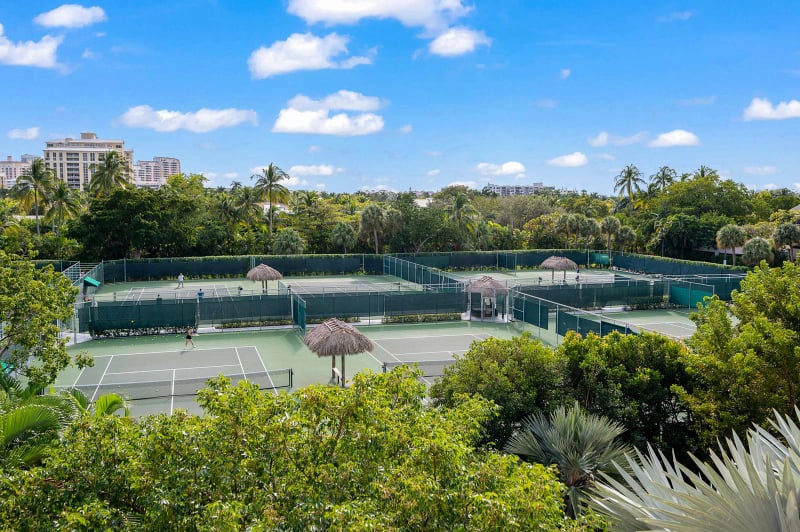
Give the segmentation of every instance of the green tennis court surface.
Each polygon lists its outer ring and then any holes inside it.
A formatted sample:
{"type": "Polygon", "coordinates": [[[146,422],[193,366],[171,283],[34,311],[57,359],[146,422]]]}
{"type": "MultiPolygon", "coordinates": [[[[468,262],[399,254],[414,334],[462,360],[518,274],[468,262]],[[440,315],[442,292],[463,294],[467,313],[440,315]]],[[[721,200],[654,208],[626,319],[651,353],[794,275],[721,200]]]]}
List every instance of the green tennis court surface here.
{"type": "MultiPolygon", "coordinates": [[[[197,349],[184,349],[184,335],[142,336],[96,340],[70,347],[69,352],[86,351],[95,358],[95,366],[81,371],[73,368],[63,371],[56,383],[58,387],[77,386],[89,395],[116,392],[133,399],[132,414],[137,416],[157,412],[169,412],[179,407],[195,413],[201,412],[193,393],[204,384],[206,378],[223,374],[235,380],[246,378],[267,390],[282,389],[288,379],[287,370],[292,369],[292,390],[312,384],[328,384],[331,378],[331,363],[329,358],[320,358],[304,345],[300,336],[289,328],[257,331],[200,334],[194,338],[197,349]]],[[[504,338],[512,338],[517,332],[503,324],[472,322],[448,322],[433,324],[370,326],[360,328],[375,344],[375,351],[346,357],[346,376],[349,380],[359,371],[383,372],[403,363],[413,364],[418,361],[428,383],[453,360],[453,355],[467,350],[472,341],[494,336],[504,338]]]]}

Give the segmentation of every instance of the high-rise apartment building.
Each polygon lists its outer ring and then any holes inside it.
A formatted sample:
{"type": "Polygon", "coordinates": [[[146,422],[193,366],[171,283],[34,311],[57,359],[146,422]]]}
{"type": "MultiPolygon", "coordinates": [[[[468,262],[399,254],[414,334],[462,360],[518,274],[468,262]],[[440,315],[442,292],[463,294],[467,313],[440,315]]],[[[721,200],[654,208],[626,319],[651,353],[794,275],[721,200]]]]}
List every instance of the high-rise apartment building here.
{"type": "Polygon", "coordinates": [[[133,150],[125,150],[124,140],[106,139],[98,139],[96,134],[92,132],[83,132],[80,139],[65,138],[46,142],[43,158],[47,167],[52,170],[57,178],[66,181],[70,188],[83,190],[88,188],[92,172],[91,165],[95,163],[101,163],[109,151],[116,151],[120,153],[132,168],[133,150]]]}
{"type": "Polygon", "coordinates": [[[168,157],[154,157],[152,161],[138,161],[133,165],[134,175],[134,183],[137,187],[148,188],[158,188],[165,184],[167,177],[172,175],[181,173],[180,159],[168,157]]]}
{"type": "Polygon", "coordinates": [[[36,156],[23,155],[20,161],[14,161],[11,156],[8,156],[6,161],[0,161],[0,188],[10,189],[15,185],[18,178],[26,173],[30,172],[32,160],[36,156]]]}

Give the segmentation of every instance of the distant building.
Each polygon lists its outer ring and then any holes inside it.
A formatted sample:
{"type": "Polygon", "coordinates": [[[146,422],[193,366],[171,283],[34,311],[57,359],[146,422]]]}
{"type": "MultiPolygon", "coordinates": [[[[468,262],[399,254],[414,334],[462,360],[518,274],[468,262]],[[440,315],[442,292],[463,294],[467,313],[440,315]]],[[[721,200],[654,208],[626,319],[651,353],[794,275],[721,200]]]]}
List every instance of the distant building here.
{"type": "Polygon", "coordinates": [[[528,195],[541,194],[547,192],[552,192],[556,189],[553,187],[546,187],[541,183],[534,183],[531,185],[497,185],[489,183],[486,188],[489,192],[494,193],[500,196],[509,196],[528,195]]]}
{"type": "Polygon", "coordinates": [[[124,140],[110,139],[98,139],[96,134],[92,132],[83,132],[80,139],[65,138],[46,142],[43,158],[47,167],[52,170],[57,178],[67,183],[72,189],[87,190],[92,173],[90,165],[103,162],[106,153],[113,151],[120,153],[132,168],[133,150],[125,150],[124,140]]]}
{"type": "Polygon", "coordinates": [[[24,160],[28,157],[32,157],[35,158],[35,156],[23,155],[20,161],[14,161],[11,156],[8,156],[6,161],[0,161],[0,188],[10,189],[16,184],[18,178],[26,173],[30,172],[32,160],[24,160]]]}
{"type": "Polygon", "coordinates": [[[146,188],[158,188],[165,184],[167,177],[172,175],[181,173],[181,167],[180,160],[176,158],[166,157],[154,157],[152,161],[138,161],[133,165],[134,177],[134,183],[137,187],[146,188]]]}

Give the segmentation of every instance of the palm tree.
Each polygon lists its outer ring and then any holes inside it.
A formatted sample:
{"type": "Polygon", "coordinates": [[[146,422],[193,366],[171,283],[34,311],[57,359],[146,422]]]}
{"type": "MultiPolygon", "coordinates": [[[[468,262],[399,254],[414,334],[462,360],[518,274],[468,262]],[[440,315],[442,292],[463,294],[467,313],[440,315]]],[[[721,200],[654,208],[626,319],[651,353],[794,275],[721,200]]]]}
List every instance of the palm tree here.
{"type": "Polygon", "coordinates": [[[607,253],[610,253],[610,245],[612,237],[617,234],[621,227],[621,223],[618,218],[612,216],[608,216],[603,218],[600,224],[600,230],[601,234],[605,234],[607,238],[607,253]]]}
{"type": "Polygon", "coordinates": [[[582,214],[566,213],[559,216],[555,224],[556,231],[560,234],[564,235],[566,239],[567,248],[571,248],[571,238],[573,234],[575,237],[576,247],[577,245],[578,236],[585,218],[582,214]]]}
{"type": "Polygon", "coordinates": [[[728,224],[719,229],[716,234],[716,243],[718,247],[726,250],[730,250],[733,258],[732,266],[736,267],[736,257],[735,248],[741,246],[745,243],[746,237],[745,233],[739,226],[732,224],[728,224]]]}
{"type": "Polygon", "coordinates": [[[717,171],[707,166],[701,165],[698,170],[694,173],[693,177],[697,179],[701,179],[709,177],[719,177],[717,171]]]}
{"type": "Polygon", "coordinates": [[[449,219],[455,223],[460,233],[473,234],[477,225],[478,212],[472,204],[468,195],[463,192],[459,192],[453,199],[453,201],[449,208],[449,219]]]}
{"type": "Polygon", "coordinates": [[[114,151],[108,151],[100,163],[94,163],[89,167],[92,173],[89,185],[89,192],[95,197],[111,195],[115,190],[123,188],[130,188],[132,185],[131,181],[132,171],[130,164],[120,152],[114,151]]]}
{"type": "Polygon", "coordinates": [[[64,181],[60,181],[50,195],[49,208],[44,218],[45,223],[54,223],[56,235],[60,235],[60,232],[65,222],[76,218],[81,214],[82,204],[79,193],[72,189],[64,181]]]}
{"type": "Polygon", "coordinates": [[[255,187],[258,192],[268,199],[269,203],[269,232],[273,233],[273,220],[274,206],[276,202],[287,202],[289,197],[289,190],[279,183],[281,181],[289,179],[288,174],[272,163],[262,170],[262,174],[253,174],[250,179],[257,179],[255,187]]]}
{"type": "Polygon", "coordinates": [[[579,234],[583,238],[587,248],[589,248],[591,243],[601,234],[601,228],[600,224],[596,219],[583,216],[584,215],[577,215],[582,217],[578,220],[580,221],[579,234]]]}
{"type": "Polygon", "coordinates": [[[784,247],[785,245],[789,250],[789,258],[793,261],[795,260],[794,251],[794,245],[800,241],[800,227],[792,223],[783,223],[777,226],[773,234],[773,239],[776,246],[784,247]]]}
{"type": "Polygon", "coordinates": [[[758,265],[762,260],[772,264],[773,257],[771,244],[767,239],[760,237],[756,237],[749,240],[744,244],[742,261],[748,265],[758,265]]]}
{"type": "Polygon", "coordinates": [[[23,387],[20,382],[10,375],[0,372],[0,470],[4,467],[28,467],[41,461],[46,448],[54,442],[61,431],[79,416],[78,408],[72,400],[62,395],[38,395],[42,388],[30,385],[23,387]]]}
{"type": "Polygon", "coordinates": [[[347,249],[354,247],[356,240],[356,233],[351,224],[340,221],[336,225],[331,232],[330,239],[331,245],[337,248],[342,247],[346,255],[347,249]]]}
{"type": "Polygon", "coordinates": [[[361,234],[372,238],[375,248],[375,254],[379,254],[379,235],[383,230],[386,224],[386,212],[379,204],[371,203],[361,212],[361,234]]]}
{"type": "Polygon", "coordinates": [[[645,182],[642,176],[642,172],[634,165],[627,165],[615,179],[614,191],[624,193],[628,196],[630,213],[633,214],[634,194],[641,191],[641,185],[645,182]]]}
{"type": "Polygon", "coordinates": [[[130,410],[130,404],[125,398],[118,394],[114,393],[105,394],[98,397],[94,403],[91,403],[86,395],[81,390],[74,388],[59,392],[74,401],[80,412],[83,416],[100,417],[116,414],[118,412],[122,412],[125,417],[129,416],[130,410]]]}
{"type": "Polygon", "coordinates": [[[576,401],[569,409],[563,406],[558,408],[549,416],[539,414],[530,416],[523,420],[521,429],[511,437],[505,447],[505,451],[545,465],[557,465],[560,479],[568,488],[566,497],[571,515],[580,515],[580,504],[585,490],[592,487],[596,474],[600,472],[615,472],[614,463],[624,463],[625,455],[631,448],[616,440],[625,430],[623,426],[604,417],[586,413],[576,401]]]}
{"type": "Polygon", "coordinates": [[[32,162],[30,171],[19,177],[16,184],[11,190],[11,196],[19,201],[20,208],[26,212],[33,208],[36,220],[37,234],[40,234],[39,214],[40,208],[45,202],[51,190],[53,189],[55,177],[52,170],[48,169],[42,158],[37,158],[32,162]]]}
{"type": "Polygon", "coordinates": [[[623,226],[615,236],[615,241],[621,245],[621,250],[624,254],[627,245],[635,243],[637,236],[636,231],[632,227],[628,226],[623,226]]]}
{"type": "Polygon", "coordinates": [[[650,183],[657,191],[663,191],[677,179],[677,174],[675,170],[667,166],[662,166],[656,173],[650,176],[650,183]]]}
{"type": "MultiPolygon", "coordinates": [[[[748,431],[744,442],[734,433],[705,463],[695,458],[690,468],[649,447],[646,455],[638,451],[626,459],[625,483],[603,475],[602,481],[598,481],[589,502],[590,507],[610,518],[613,530],[627,531],[648,530],[747,532],[757,530],[781,531],[800,530],[800,516],[796,505],[800,472],[800,429],[793,420],[776,413],[769,430],[757,425],[748,431]]],[[[796,407],[794,416],[800,416],[796,407]]]]}
{"type": "Polygon", "coordinates": [[[238,188],[232,194],[232,199],[236,210],[238,214],[238,219],[245,222],[253,222],[263,218],[263,210],[260,201],[261,197],[259,192],[253,187],[242,186],[238,188]]]}
{"type": "Polygon", "coordinates": [[[277,234],[273,246],[273,253],[281,255],[291,255],[302,254],[305,249],[305,243],[299,233],[294,228],[283,228],[277,234]]]}

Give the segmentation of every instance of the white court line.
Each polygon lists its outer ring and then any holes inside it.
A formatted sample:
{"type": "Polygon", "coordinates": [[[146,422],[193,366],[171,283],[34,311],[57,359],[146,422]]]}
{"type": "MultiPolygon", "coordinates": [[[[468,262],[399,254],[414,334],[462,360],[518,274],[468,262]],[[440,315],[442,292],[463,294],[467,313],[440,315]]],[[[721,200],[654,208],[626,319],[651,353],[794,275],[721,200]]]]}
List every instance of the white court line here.
{"type": "MultiPolygon", "coordinates": [[[[380,341],[395,340],[406,340],[423,339],[446,338],[454,337],[475,336],[471,333],[465,333],[463,334],[453,334],[439,335],[413,336],[399,337],[381,338],[380,341]]],[[[372,342],[376,342],[375,338],[372,342]]]]}
{"type": "Polygon", "coordinates": [[[239,355],[238,346],[234,348],[236,355],[237,359],[239,362],[239,367],[241,368],[242,374],[245,379],[247,379],[247,375],[243,367],[243,365],[241,359],[239,355]]]}
{"type": "Polygon", "coordinates": [[[264,369],[265,373],[267,376],[273,391],[277,395],[278,391],[274,384],[273,380],[272,380],[268,370],[257,348],[254,348],[256,353],[256,355],[264,369]]]}
{"type": "Polygon", "coordinates": [[[448,350],[441,350],[443,351],[425,352],[417,352],[403,353],[399,353],[395,355],[392,355],[396,358],[402,356],[413,356],[432,355],[440,353],[450,353],[452,356],[452,351],[448,350]]]}
{"type": "Polygon", "coordinates": [[[175,389],[176,371],[177,370],[173,369],[172,374],[171,392],[170,401],[170,414],[172,414],[174,407],[175,389]]]}
{"type": "Polygon", "coordinates": [[[149,373],[156,372],[181,370],[182,371],[186,370],[207,369],[223,368],[236,367],[236,364],[229,364],[227,365],[199,366],[176,368],[153,369],[147,370],[136,370],[124,372],[109,372],[105,375],[129,375],[143,373],[149,373]]]}
{"type": "MultiPolygon", "coordinates": [[[[384,347],[378,342],[373,340],[373,344],[381,349],[394,359],[394,361],[402,362],[390,351],[384,347]]],[[[374,356],[379,363],[383,364],[383,361],[379,360],[375,357],[374,356]]]]}
{"type": "Polygon", "coordinates": [[[85,370],[85,366],[83,369],[82,367],[72,386],[73,388],[76,387],[78,382],[83,374],[85,370]]]}
{"type": "MultiPolygon", "coordinates": [[[[174,351],[166,351],[144,352],[128,353],[109,355],[96,355],[92,357],[95,359],[106,357],[132,356],[149,355],[158,355],[177,354],[186,351],[186,348],[174,351]]],[[[194,351],[196,353],[204,351],[215,351],[220,350],[227,351],[232,348],[219,347],[215,348],[200,348],[194,351]]],[[[243,348],[255,348],[255,346],[240,346],[243,348]]]]}
{"type": "Polygon", "coordinates": [[[95,391],[90,400],[90,402],[94,402],[95,399],[99,390],[100,386],[102,383],[113,359],[114,355],[111,355],[104,371],[96,387],[95,391]]]}

